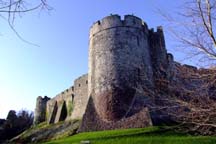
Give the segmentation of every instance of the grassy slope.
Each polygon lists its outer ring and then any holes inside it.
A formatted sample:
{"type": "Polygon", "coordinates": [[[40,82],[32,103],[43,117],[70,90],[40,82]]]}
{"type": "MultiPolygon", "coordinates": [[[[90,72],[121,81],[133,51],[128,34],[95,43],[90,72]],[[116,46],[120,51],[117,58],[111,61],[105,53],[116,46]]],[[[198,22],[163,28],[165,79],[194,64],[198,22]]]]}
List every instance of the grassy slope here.
{"type": "Polygon", "coordinates": [[[91,132],[81,133],[73,136],[58,140],[45,143],[43,144],[80,144],[80,141],[86,140],[90,140],[91,144],[215,144],[216,142],[216,137],[210,137],[192,136],[180,134],[175,133],[170,131],[164,130],[158,127],[151,127],[147,128],[134,129],[118,130],[103,131],[97,132],[91,132]]]}
{"type": "Polygon", "coordinates": [[[60,122],[56,124],[49,124],[49,125],[45,122],[31,128],[25,131],[21,134],[10,141],[12,143],[25,143],[38,142],[57,139],[64,137],[70,136],[74,134],[78,128],[79,126],[80,121],[78,120],[73,120],[75,121],[60,122]]]}

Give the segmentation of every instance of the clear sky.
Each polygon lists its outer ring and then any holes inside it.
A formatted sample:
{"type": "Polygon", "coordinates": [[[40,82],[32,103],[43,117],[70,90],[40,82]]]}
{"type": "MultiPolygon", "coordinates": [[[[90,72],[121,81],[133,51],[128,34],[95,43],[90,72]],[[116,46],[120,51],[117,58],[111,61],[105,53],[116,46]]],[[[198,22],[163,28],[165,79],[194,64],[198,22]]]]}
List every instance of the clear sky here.
{"type": "MultiPolygon", "coordinates": [[[[22,18],[17,18],[15,24],[16,29],[22,37],[29,41],[40,45],[40,47],[36,47],[23,42],[15,35],[4,20],[0,19],[0,118],[5,118],[10,109],[19,110],[21,109],[34,110],[37,96],[42,96],[46,95],[52,97],[72,85],[74,79],[83,74],[87,73],[88,65],[88,36],[90,26],[96,21],[110,14],[118,14],[122,16],[129,14],[133,14],[141,18],[147,23],[149,27],[156,28],[156,26],[163,25],[164,23],[161,16],[157,13],[157,9],[159,8],[168,12],[174,12],[179,5],[179,1],[171,0],[90,0],[79,0],[75,1],[71,0],[60,0],[62,1],[48,0],[49,4],[55,9],[49,12],[37,13],[29,13],[22,16],[22,18]]],[[[166,39],[167,49],[174,54],[175,58],[178,60],[181,56],[172,50],[172,44],[166,34],[166,39]]]]}

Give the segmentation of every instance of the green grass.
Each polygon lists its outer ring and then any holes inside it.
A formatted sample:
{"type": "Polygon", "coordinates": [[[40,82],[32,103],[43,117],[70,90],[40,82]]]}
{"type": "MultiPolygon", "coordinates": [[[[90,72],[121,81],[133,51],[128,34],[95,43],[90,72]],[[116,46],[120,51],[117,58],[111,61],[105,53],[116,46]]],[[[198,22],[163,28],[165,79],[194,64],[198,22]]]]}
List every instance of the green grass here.
{"type": "Polygon", "coordinates": [[[134,129],[116,130],[103,131],[95,132],[91,132],[81,133],[73,136],[58,140],[47,142],[43,144],[80,144],[80,141],[87,140],[88,140],[93,144],[215,144],[216,142],[216,137],[195,136],[192,136],[184,134],[177,133],[173,131],[169,130],[165,130],[164,128],[156,127],[151,127],[147,128],[134,129]]]}

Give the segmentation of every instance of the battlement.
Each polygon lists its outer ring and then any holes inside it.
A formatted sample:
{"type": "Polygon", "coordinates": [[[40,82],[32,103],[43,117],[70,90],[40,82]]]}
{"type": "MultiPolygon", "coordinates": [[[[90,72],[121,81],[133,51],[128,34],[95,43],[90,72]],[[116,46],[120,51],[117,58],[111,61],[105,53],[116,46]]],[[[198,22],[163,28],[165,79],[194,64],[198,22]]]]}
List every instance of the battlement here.
{"type": "Polygon", "coordinates": [[[77,87],[81,87],[87,85],[88,85],[88,74],[85,74],[81,76],[76,79],[75,78],[74,84],[74,88],[77,89],[77,87]]]}
{"type": "Polygon", "coordinates": [[[34,124],[37,124],[41,122],[45,121],[46,111],[46,106],[47,102],[51,99],[50,98],[46,96],[43,98],[42,96],[38,96],[36,103],[35,113],[34,120],[34,124]]]}
{"type": "Polygon", "coordinates": [[[101,31],[108,29],[119,27],[131,27],[140,29],[146,32],[147,34],[148,30],[148,27],[146,23],[142,21],[143,20],[135,16],[131,15],[125,15],[123,20],[122,21],[121,16],[117,15],[111,15],[106,17],[105,17],[101,20],[100,20],[93,24],[90,30],[90,37],[94,36],[96,34],[101,31]]]}
{"type": "Polygon", "coordinates": [[[50,99],[47,103],[46,116],[47,116],[46,119],[48,123],[56,123],[60,121],[68,120],[72,119],[81,118],[85,111],[86,106],[88,99],[87,99],[88,79],[88,74],[86,74],[81,76],[74,81],[74,86],[72,86],[56,95],[54,98],[50,99]],[[73,111],[73,115],[72,117],[72,113],[73,111]]]}
{"type": "Polygon", "coordinates": [[[74,87],[72,87],[74,86],[70,87],[67,89],[56,95],[54,99],[67,99],[69,94],[71,96],[74,92],[74,87]]]}
{"type": "Polygon", "coordinates": [[[81,119],[85,111],[88,100],[88,74],[85,74],[81,76],[74,81],[74,90],[75,94],[74,99],[74,107],[72,115],[72,117],[70,118],[75,119],[81,119]]]}
{"type": "Polygon", "coordinates": [[[151,33],[156,33],[154,34],[159,33],[157,34],[162,33],[163,33],[163,27],[162,26],[158,26],[156,29],[156,32],[154,28],[149,29],[150,34],[151,33]]]}
{"type": "Polygon", "coordinates": [[[37,98],[37,102],[41,102],[40,103],[49,101],[51,99],[49,97],[45,96],[44,95],[44,99],[42,96],[38,96],[37,98]]]}
{"type": "Polygon", "coordinates": [[[139,128],[154,125],[166,124],[180,121],[172,116],[177,112],[183,115],[186,114],[185,107],[189,113],[190,109],[177,103],[173,102],[173,98],[185,99],[187,101],[191,99],[193,95],[205,98],[208,94],[210,99],[216,99],[215,93],[216,87],[216,83],[211,83],[215,77],[211,76],[216,70],[211,69],[198,69],[195,67],[187,65],[182,65],[174,61],[173,54],[167,53],[162,25],[154,29],[148,29],[148,26],[138,17],[131,15],[125,15],[123,19],[118,15],[110,15],[93,24],[90,30],[89,49],[88,74],[83,75],[75,79],[73,86],[61,92],[53,98],[44,97],[38,96],[36,106],[34,124],[38,124],[45,121],[49,123],[57,123],[61,121],[78,120],[82,120],[78,132],[126,128],[139,128]],[[165,110],[160,108],[164,105],[168,106],[165,110]],[[187,93],[192,90],[194,93],[187,93]],[[205,76],[203,80],[199,78],[205,76]],[[165,96],[166,101],[162,100],[165,96]]]}

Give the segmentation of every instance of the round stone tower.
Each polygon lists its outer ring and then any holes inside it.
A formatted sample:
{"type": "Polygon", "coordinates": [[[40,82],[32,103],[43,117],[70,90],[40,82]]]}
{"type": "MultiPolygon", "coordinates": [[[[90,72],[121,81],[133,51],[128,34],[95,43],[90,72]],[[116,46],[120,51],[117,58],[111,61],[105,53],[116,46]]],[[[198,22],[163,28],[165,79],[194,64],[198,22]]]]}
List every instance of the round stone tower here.
{"type": "Polygon", "coordinates": [[[92,99],[97,113],[102,120],[109,121],[116,121],[126,116],[130,108],[134,98],[136,92],[137,86],[141,84],[145,84],[152,85],[152,67],[149,47],[148,36],[149,33],[147,25],[139,18],[131,15],[126,15],[122,21],[121,17],[117,15],[112,15],[102,19],[102,20],[97,22],[92,26],[90,30],[89,55],[89,88],[88,92],[92,99]]]}
{"type": "Polygon", "coordinates": [[[38,124],[45,121],[46,119],[46,105],[48,100],[49,102],[50,98],[46,96],[43,98],[40,96],[39,95],[36,101],[36,106],[34,116],[34,125],[38,124]]]}

